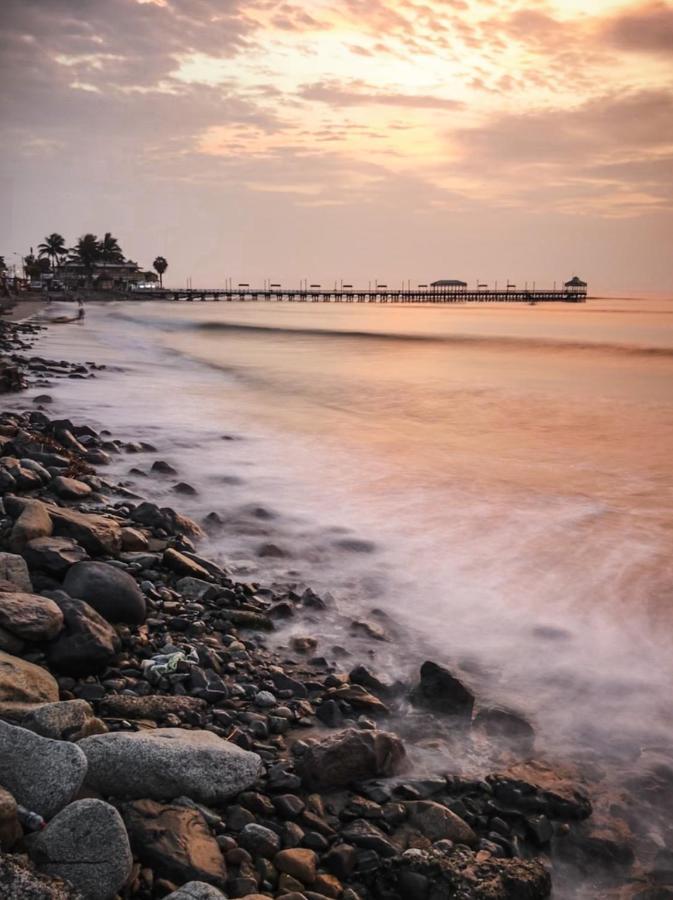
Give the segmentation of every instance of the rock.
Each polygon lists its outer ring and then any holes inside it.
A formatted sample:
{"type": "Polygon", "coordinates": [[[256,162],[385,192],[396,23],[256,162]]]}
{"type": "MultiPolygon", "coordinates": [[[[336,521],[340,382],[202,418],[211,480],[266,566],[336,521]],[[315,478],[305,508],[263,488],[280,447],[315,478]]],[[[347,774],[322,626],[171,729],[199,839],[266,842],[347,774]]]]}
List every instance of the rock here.
{"type": "Polygon", "coordinates": [[[79,745],[86,755],[89,763],[87,785],[105,795],[116,795],[130,798],[173,799],[184,794],[201,803],[218,805],[253,785],[261,773],[261,759],[257,754],[248,752],[210,732],[175,728],[167,728],[149,732],[126,733],[120,732],[86,738],[79,745]]]}
{"type": "Polygon", "coordinates": [[[53,816],[76,796],[84,780],[87,767],[86,756],[76,744],[44,738],[24,728],[0,721],[0,783],[12,793],[18,804],[49,819],[53,816]]]}
{"type": "Polygon", "coordinates": [[[171,488],[174,492],[182,495],[191,496],[195,496],[199,493],[191,484],[184,482],[178,482],[171,488]]]}
{"type": "MultiPolygon", "coordinates": [[[[91,556],[109,555],[114,557],[121,549],[121,528],[118,522],[100,515],[82,513],[76,510],[57,507],[49,507],[48,511],[53,527],[53,533],[57,536],[71,538],[83,547],[91,556]]],[[[36,537],[42,535],[32,535],[36,537]]]]}
{"type": "Polygon", "coordinates": [[[249,823],[241,830],[238,840],[239,845],[250,852],[253,857],[259,856],[270,859],[281,849],[281,841],[278,834],[265,826],[255,823],[249,823]]]}
{"type": "Polygon", "coordinates": [[[77,500],[89,496],[92,492],[91,487],[83,482],[63,476],[58,476],[54,478],[49,486],[51,491],[60,498],[66,500],[77,500]]]}
{"type": "Polygon", "coordinates": [[[170,715],[176,715],[180,718],[191,723],[198,722],[203,712],[207,707],[207,703],[202,699],[189,696],[155,695],[139,696],[123,695],[109,695],[102,700],[99,708],[102,715],[127,719],[147,719],[158,721],[163,719],[170,715]]]}
{"type": "MultiPolygon", "coordinates": [[[[225,895],[220,892],[217,888],[203,882],[192,881],[184,885],[177,890],[164,897],[164,900],[226,900],[225,895]]],[[[268,896],[263,899],[268,900],[268,896]]]]}
{"type": "Polygon", "coordinates": [[[482,709],[478,712],[473,721],[473,727],[479,729],[491,739],[497,742],[505,742],[517,748],[522,752],[531,752],[534,746],[535,734],[533,727],[520,713],[501,707],[492,707],[482,709]]]}
{"type": "Polygon", "coordinates": [[[178,474],[176,469],[164,460],[156,460],[151,467],[151,471],[163,474],[176,475],[178,474]]]}
{"type": "Polygon", "coordinates": [[[273,859],[274,865],[278,871],[288,874],[305,885],[311,885],[315,881],[317,873],[317,856],[312,850],[296,848],[281,850],[273,859]]]}
{"type": "Polygon", "coordinates": [[[0,786],[0,850],[5,851],[11,849],[18,840],[24,835],[18,819],[17,806],[15,799],[8,791],[0,786]]]}
{"type": "Polygon", "coordinates": [[[31,840],[29,850],[31,857],[39,869],[49,875],[63,878],[75,886],[87,900],[112,900],[128,879],[133,863],[129,841],[121,817],[115,808],[100,799],[84,799],[72,803],[60,812],[48,825],[46,829],[38,834],[31,840]]]}
{"type": "Polygon", "coordinates": [[[447,808],[434,801],[414,801],[405,804],[409,823],[414,829],[433,842],[446,839],[470,846],[476,845],[477,837],[473,830],[464,820],[447,808]]]}
{"type": "Polygon", "coordinates": [[[93,710],[87,701],[80,699],[62,701],[41,706],[27,714],[20,723],[22,727],[42,736],[56,740],[69,741],[75,742],[85,737],[95,734],[105,733],[107,729],[103,722],[95,716],[93,710]]]}
{"type": "Polygon", "coordinates": [[[131,519],[136,522],[156,529],[160,529],[169,534],[181,534],[194,537],[199,537],[203,535],[201,528],[192,520],[177,513],[169,507],[161,508],[151,502],[142,502],[131,512],[131,519]]]}
{"type": "Polygon", "coordinates": [[[53,528],[52,521],[45,505],[38,500],[22,500],[22,509],[12,528],[9,544],[12,550],[19,552],[23,551],[27,543],[33,539],[51,535],[53,528]]]}
{"type": "Polygon", "coordinates": [[[142,532],[137,529],[131,528],[122,528],[121,537],[123,550],[129,552],[141,552],[147,550],[149,543],[148,539],[142,532]]]}
{"type": "Polygon", "coordinates": [[[56,639],[47,647],[47,658],[50,666],[63,674],[79,677],[98,673],[102,671],[116,658],[121,645],[119,637],[110,624],[83,600],[72,598],[61,592],[54,592],[64,617],[64,629],[56,639]]]}
{"type": "Polygon", "coordinates": [[[472,692],[466,687],[445,668],[431,661],[425,661],[421,667],[420,674],[420,682],[412,693],[411,699],[415,705],[461,718],[470,721],[475,698],[472,692]]]}
{"type": "Polygon", "coordinates": [[[375,673],[365,665],[359,665],[352,669],[349,675],[350,681],[354,684],[360,685],[378,696],[385,697],[389,696],[396,692],[399,686],[394,683],[390,680],[380,675],[375,673]]]}
{"type": "Polygon", "coordinates": [[[194,602],[201,602],[210,600],[217,596],[221,589],[218,585],[212,583],[195,577],[188,576],[179,579],[176,585],[176,590],[183,595],[185,599],[194,602]]]}
{"type": "Polygon", "coordinates": [[[53,879],[35,872],[28,864],[25,857],[13,856],[0,854],[0,896],[5,900],[83,900],[81,893],[71,885],[59,879],[53,879]]]}
{"type": "Polygon", "coordinates": [[[68,570],[62,588],[70,595],[84,600],[109,622],[123,622],[129,624],[142,624],[146,618],[146,606],[145,599],[136,582],[127,572],[103,562],[86,561],[78,563],[68,570]]]}
{"type": "Polygon", "coordinates": [[[19,555],[7,553],[0,553],[0,579],[14,585],[16,590],[32,594],[33,588],[28,569],[25,560],[19,555]]]}
{"type": "Polygon", "coordinates": [[[56,603],[48,598],[33,594],[23,593],[0,593],[0,625],[22,639],[33,641],[46,641],[55,637],[61,630],[63,626],[63,615],[56,603]]]}
{"type": "Polygon", "coordinates": [[[59,698],[58,684],[48,671],[30,662],[0,651],[0,715],[13,719],[20,718],[37,704],[57,702],[59,698]]]}
{"type": "Polygon", "coordinates": [[[36,538],[28,542],[23,552],[23,556],[31,568],[43,571],[60,578],[74,565],[89,558],[86,550],[70,538],[52,537],[36,538]]]}
{"type": "Polygon", "coordinates": [[[364,819],[355,819],[343,828],[341,834],[342,838],[352,845],[373,851],[383,858],[394,857],[400,853],[400,847],[394,843],[390,839],[380,828],[364,819]]]}
{"type": "Polygon", "coordinates": [[[208,580],[209,574],[206,569],[185,555],[174,549],[170,548],[164,552],[163,559],[163,564],[169,569],[179,575],[186,576],[196,579],[204,580],[208,580]]]}
{"type": "Polygon", "coordinates": [[[394,734],[378,731],[347,729],[319,741],[313,742],[299,758],[297,768],[305,784],[313,790],[327,790],[344,787],[354,781],[391,776],[402,769],[405,759],[405,750],[402,741],[394,734]]]}
{"type": "Polygon", "coordinates": [[[158,875],[179,883],[195,879],[219,886],[225,886],[226,870],[224,860],[217,841],[210,832],[203,816],[198,810],[176,805],[165,805],[147,799],[125,804],[122,811],[134,853],[145,864],[151,867],[158,875]]]}
{"type": "Polygon", "coordinates": [[[25,643],[15,635],[0,626],[0,650],[15,656],[19,656],[23,652],[25,643]]]}

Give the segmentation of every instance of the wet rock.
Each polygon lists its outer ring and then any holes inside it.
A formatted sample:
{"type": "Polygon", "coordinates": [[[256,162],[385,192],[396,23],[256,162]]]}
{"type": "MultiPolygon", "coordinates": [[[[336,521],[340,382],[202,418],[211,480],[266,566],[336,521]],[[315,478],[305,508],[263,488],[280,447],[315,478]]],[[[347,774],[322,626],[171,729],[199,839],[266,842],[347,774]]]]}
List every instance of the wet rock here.
{"type": "Polygon", "coordinates": [[[142,624],[146,617],[146,609],[145,598],[133,578],[126,572],[103,562],[79,562],[69,569],[63,584],[63,589],[72,597],[76,597],[84,600],[109,622],[122,622],[130,624],[142,624]]]}
{"type": "Polygon", "coordinates": [[[431,661],[427,661],[421,666],[420,675],[420,682],[412,693],[411,698],[415,705],[467,720],[471,719],[475,698],[473,693],[458,679],[451,674],[446,668],[431,661]]]}
{"type": "Polygon", "coordinates": [[[221,850],[208,828],[203,816],[198,810],[181,806],[161,804],[151,800],[139,800],[132,803],[123,804],[122,812],[134,853],[145,864],[151,867],[158,875],[179,883],[191,880],[197,880],[220,886],[225,886],[226,870],[221,850]]]}
{"type": "Polygon", "coordinates": [[[87,738],[79,743],[89,762],[87,785],[105,795],[116,795],[131,798],[171,799],[183,795],[206,804],[219,804],[253,785],[261,773],[261,759],[257,754],[246,751],[210,732],[175,728],[168,728],[149,732],[125,733],[119,732],[87,738]]]}
{"type": "Polygon", "coordinates": [[[5,900],[83,900],[81,893],[68,883],[60,879],[54,879],[36,872],[27,862],[25,857],[13,856],[0,854],[0,896],[5,900]]]}
{"type": "Polygon", "coordinates": [[[23,552],[23,556],[31,568],[46,572],[57,577],[61,577],[74,565],[88,558],[86,550],[70,538],[56,537],[41,537],[29,541],[23,552]]]}
{"type": "Polygon", "coordinates": [[[169,534],[181,534],[196,537],[200,537],[203,533],[197,524],[190,519],[177,513],[169,507],[160,508],[155,504],[148,502],[142,502],[131,512],[131,519],[136,522],[156,529],[160,529],[169,534]]]}
{"type": "Polygon", "coordinates": [[[196,496],[198,492],[191,484],[184,482],[178,482],[171,488],[175,493],[186,496],[196,496]]]}
{"type": "Polygon", "coordinates": [[[433,801],[417,801],[405,803],[409,823],[414,829],[433,842],[446,839],[473,847],[477,842],[477,837],[472,828],[460,817],[444,806],[433,801]]]}
{"type": "Polygon", "coordinates": [[[403,767],[405,759],[404,745],[396,735],[384,732],[362,731],[347,729],[322,740],[311,743],[298,760],[297,768],[305,784],[312,789],[317,790],[344,787],[354,781],[395,774],[403,767]]]}
{"type": "Polygon", "coordinates": [[[53,528],[52,521],[45,505],[38,500],[21,500],[21,510],[12,528],[9,541],[11,549],[17,552],[22,552],[28,542],[34,539],[51,535],[53,528]]]}
{"type": "Polygon", "coordinates": [[[133,861],[126,831],[121,817],[115,808],[100,799],[84,799],[72,803],[60,812],[41,833],[37,834],[30,844],[31,857],[39,869],[49,875],[63,878],[75,886],[89,900],[112,900],[130,876],[133,861]]]}
{"type": "Polygon", "coordinates": [[[380,697],[388,697],[395,693],[400,687],[391,680],[379,674],[375,673],[365,665],[358,665],[352,669],[349,675],[350,681],[354,684],[360,685],[380,697]]]}
{"type": "Polygon", "coordinates": [[[350,630],[354,634],[363,636],[378,641],[389,641],[390,639],[381,626],[365,620],[352,621],[350,630]]]}
{"type": "Polygon", "coordinates": [[[95,716],[90,704],[82,699],[76,699],[43,705],[32,711],[22,719],[21,726],[39,735],[56,740],[69,741],[75,742],[93,734],[105,733],[107,729],[103,722],[95,716]]]}
{"type": "Polygon", "coordinates": [[[90,486],[81,481],[63,476],[58,476],[54,478],[49,486],[50,490],[60,498],[64,500],[78,500],[89,496],[93,492],[90,486]]]}
{"type": "Polygon", "coordinates": [[[473,721],[473,727],[478,729],[488,736],[492,741],[508,743],[522,752],[532,752],[535,740],[535,733],[533,728],[523,715],[512,710],[501,707],[491,707],[482,709],[478,712],[473,721]]]}
{"type": "Polygon", "coordinates": [[[177,470],[170,464],[163,460],[157,460],[152,464],[151,469],[152,471],[157,473],[171,475],[178,475],[177,470]]]}
{"type": "Polygon", "coordinates": [[[15,800],[11,793],[0,786],[0,850],[6,851],[12,848],[22,836],[23,832],[18,819],[17,809],[17,805],[15,800]]]}
{"type": "Polygon", "coordinates": [[[274,858],[273,863],[278,871],[287,874],[296,879],[304,885],[310,885],[314,883],[317,873],[317,856],[312,850],[299,848],[281,850],[274,858]]]}
{"type": "Polygon", "coordinates": [[[0,625],[23,640],[34,641],[46,641],[56,637],[63,627],[63,614],[57,604],[48,598],[33,594],[25,593],[0,593],[0,625]]]}
{"type": "Polygon", "coordinates": [[[0,553],[0,580],[8,582],[14,586],[16,590],[21,592],[32,593],[33,588],[28,569],[25,560],[19,555],[7,553],[0,553]]]}
{"type": "Polygon", "coordinates": [[[63,674],[78,677],[99,673],[112,663],[119,651],[121,645],[119,637],[110,624],[83,600],[72,598],[59,591],[53,593],[64,617],[64,628],[56,639],[50,643],[47,649],[47,657],[50,667],[63,674]]]}
{"type": "Polygon", "coordinates": [[[163,564],[170,570],[179,575],[186,576],[196,579],[205,580],[209,580],[209,574],[206,569],[182,553],[172,548],[168,548],[164,553],[163,558],[163,564]]]}
{"type": "Polygon", "coordinates": [[[121,549],[121,528],[118,522],[100,515],[82,513],[76,510],[56,507],[49,507],[48,511],[53,525],[53,533],[57,536],[71,538],[83,547],[92,556],[110,555],[114,557],[121,549]]]}
{"type": "Polygon", "coordinates": [[[37,665],[0,651],[0,715],[14,719],[20,718],[36,705],[55,702],[60,698],[58,685],[50,673],[37,665]]]}
{"type": "Polygon", "coordinates": [[[18,803],[48,819],[53,816],[76,796],[84,780],[87,767],[86,758],[78,746],[67,742],[57,741],[42,737],[24,728],[0,721],[0,784],[10,791],[18,803]]]}

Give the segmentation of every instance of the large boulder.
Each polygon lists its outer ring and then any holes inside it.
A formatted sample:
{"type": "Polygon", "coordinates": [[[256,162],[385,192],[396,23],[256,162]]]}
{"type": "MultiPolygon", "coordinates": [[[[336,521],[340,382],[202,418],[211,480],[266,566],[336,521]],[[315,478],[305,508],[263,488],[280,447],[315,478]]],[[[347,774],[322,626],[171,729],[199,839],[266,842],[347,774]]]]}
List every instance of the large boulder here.
{"type": "Polygon", "coordinates": [[[29,593],[0,593],[0,625],[18,637],[30,641],[46,641],[56,637],[63,627],[63,614],[58,606],[54,601],[42,596],[29,593]]]}
{"type": "Polygon", "coordinates": [[[206,731],[168,728],[147,732],[118,732],[86,738],[79,743],[89,762],[87,786],[105,795],[139,799],[169,800],[185,795],[201,803],[218,805],[253,785],[261,773],[262,765],[260,757],[206,731]]]}
{"type": "Polygon", "coordinates": [[[44,873],[65,879],[77,888],[87,900],[112,900],[127,880],[131,872],[133,860],[128,838],[121,816],[113,806],[99,799],[83,799],[73,803],[59,813],[30,843],[30,854],[37,867],[44,873]]]}
{"type": "Polygon", "coordinates": [[[226,867],[219,845],[209,830],[204,817],[198,810],[177,805],[164,805],[151,800],[139,800],[123,805],[122,812],[134,854],[160,876],[177,883],[193,880],[197,880],[224,887],[226,879],[226,867]]]}
{"type": "Polygon", "coordinates": [[[49,819],[65,806],[77,795],[84,780],[87,768],[87,760],[79,746],[71,743],[44,738],[26,729],[0,721],[0,783],[11,792],[18,804],[49,819]]]}
{"type": "Polygon", "coordinates": [[[110,624],[83,600],[72,598],[59,591],[52,593],[64,616],[64,628],[60,635],[47,647],[47,658],[50,666],[62,674],[78,677],[100,673],[117,657],[121,644],[119,636],[110,624]]]}
{"type": "Polygon", "coordinates": [[[146,617],[146,608],[145,599],[136,582],[127,572],[106,563],[89,561],[78,563],[69,569],[62,587],[70,596],[83,599],[109,622],[122,622],[130,624],[142,624],[146,617]]]}
{"type": "Polygon", "coordinates": [[[62,577],[73,565],[89,558],[86,550],[69,537],[46,537],[36,538],[28,542],[23,552],[23,556],[31,568],[43,571],[57,577],[62,577]]]}
{"type": "Polygon", "coordinates": [[[345,787],[352,782],[372,778],[390,776],[401,770],[405,761],[405,750],[402,741],[394,734],[379,731],[346,729],[321,740],[313,742],[299,758],[297,768],[305,784],[312,790],[329,790],[345,787]]]}
{"type": "Polygon", "coordinates": [[[6,553],[0,553],[0,580],[7,582],[15,586],[16,591],[32,593],[33,588],[26,561],[20,556],[16,554],[6,553]]]}
{"type": "Polygon", "coordinates": [[[82,699],[76,699],[46,704],[35,709],[22,719],[21,726],[45,737],[57,740],[76,741],[93,734],[106,733],[108,729],[101,720],[95,717],[93,710],[87,701],[82,699]]]}
{"type": "Polygon", "coordinates": [[[0,716],[8,718],[19,719],[38,704],[57,702],[59,698],[59,690],[57,682],[49,672],[34,664],[0,650],[0,716]]]}
{"type": "Polygon", "coordinates": [[[46,506],[40,501],[31,499],[25,500],[21,498],[16,514],[17,516],[10,534],[10,546],[13,551],[22,552],[27,543],[36,538],[51,535],[53,528],[52,521],[46,506]]]}
{"type": "Polygon", "coordinates": [[[48,511],[53,527],[53,535],[72,538],[93,556],[109,555],[114,557],[121,549],[121,526],[117,521],[100,515],[83,513],[76,510],[50,506],[48,511]]]}
{"type": "Polygon", "coordinates": [[[463,683],[444,667],[431,661],[425,661],[421,667],[420,674],[420,681],[412,693],[411,698],[414,705],[469,721],[471,718],[475,700],[474,694],[463,683]]]}

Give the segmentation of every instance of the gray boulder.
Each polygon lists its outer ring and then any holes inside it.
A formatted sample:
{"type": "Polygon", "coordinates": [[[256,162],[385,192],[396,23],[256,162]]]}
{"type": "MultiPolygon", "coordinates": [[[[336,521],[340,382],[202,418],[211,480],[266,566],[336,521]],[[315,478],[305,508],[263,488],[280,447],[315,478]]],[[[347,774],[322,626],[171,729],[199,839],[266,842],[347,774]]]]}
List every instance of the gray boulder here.
{"type": "Polygon", "coordinates": [[[27,565],[24,559],[20,556],[16,554],[6,553],[0,553],[0,579],[15,585],[17,591],[32,593],[33,589],[27,565]]]}
{"type": "Polygon", "coordinates": [[[31,857],[38,868],[44,873],[65,879],[77,888],[87,900],[112,900],[127,880],[131,872],[133,860],[127,834],[120,814],[109,804],[99,799],[84,799],[72,803],[51,821],[46,829],[31,840],[29,849],[31,857]]]}
{"type": "Polygon", "coordinates": [[[260,757],[206,731],[168,728],[147,732],[117,732],[85,738],[78,745],[86,755],[89,764],[87,782],[88,787],[104,795],[140,799],[169,800],[185,795],[201,803],[218,805],[253,785],[261,773],[262,765],[260,757]]]}
{"type": "Polygon", "coordinates": [[[58,606],[54,601],[42,596],[29,593],[0,593],[0,625],[18,637],[30,641],[46,641],[56,637],[63,627],[63,614],[58,606]]]}
{"type": "Polygon", "coordinates": [[[145,598],[134,580],[127,572],[106,563],[89,561],[77,563],[68,571],[62,588],[71,596],[83,599],[109,622],[122,622],[130,624],[142,624],[146,617],[146,609],[145,598]]]}
{"type": "Polygon", "coordinates": [[[226,900],[225,895],[215,887],[203,882],[191,881],[165,897],[164,900],[226,900]]]}
{"type": "Polygon", "coordinates": [[[93,710],[87,701],[81,699],[46,704],[30,712],[21,722],[21,726],[35,733],[54,740],[76,741],[93,734],[106,733],[108,729],[101,720],[95,717],[93,710]]]}
{"type": "Polygon", "coordinates": [[[78,677],[96,674],[102,671],[116,658],[121,645],[120,638],[111,625],[88,604],[82,600],[70,597],[60,591],[54,591],[53,595],[64,616],[64,629],[47,649],[47,658],[50,666],[63,674],[78,677]]]}
{"type": "Polygon", "coordinates": [[[24,558],[31,567],[59,577],[63,576],[73,565],[89,558],[86,551],[72,539],[63,537],[41,537],[29,541],[23,552],[24,558]]]}
{"type": "Polygon", "coordinates": [[[87,761],[83,752],[76,744],[48,739],[23,728],[0,721],[0,782],[15,798],[17,803],[49,819],[70,802],[78,793],[86,775],[87,761]]]}

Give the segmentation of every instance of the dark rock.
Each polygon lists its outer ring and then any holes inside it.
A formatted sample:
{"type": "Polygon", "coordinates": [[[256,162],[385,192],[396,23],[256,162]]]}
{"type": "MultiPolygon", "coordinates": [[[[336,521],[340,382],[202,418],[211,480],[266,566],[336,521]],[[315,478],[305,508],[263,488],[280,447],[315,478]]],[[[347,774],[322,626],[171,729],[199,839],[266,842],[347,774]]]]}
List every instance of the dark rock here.
{"type": "Polygon", "coordinates": [[[121,645],[119,637],[110,624],[85,601],[67,596],[62,592],[54,592],[54,597],[64,616],[64,629],[56,639],[47,647],[47,658],[51,667],[63,674],[79,677],[99,673],[112,663],[119,651],[121,645]]]}
{"type": "Polygon", "coordinates": [[[297,765],[298,770],[307,787],[317,790],[344,787],[355,781],[395,774],[402,768],[405,760],[404,744],[397,736],[384,732],[361,731],[347,729],[322,740],[311,743],[299,759],[297,765]]]}
{"type": "Polygon", "coordinates": [[[103,733],[107,730],[105,725],[95,717],[91,706],[83,699],[67,700],[41,706],[29,713],[21,722],[21,726],[47,738],[66,741],[76,741],[93,734],[103,733]]]}
{"type": "Polygon", "coordinates": [[[411,694],[412,703],[419,706],[467,720],[471,719],[475,698],[472,692],[459,680],[452,675],[446,668],[431,661],[426,661],[422,666],[420,672],[420,682],[411,694]]]}
{"type": "Polygon", "coordinates": [[[72,539],[61,537],[43,537],[30,540],[23,551],[24,558],[33,569],[41,570],[57,577],[61,577],[74,565],[87,559],[88,555],[86,551],[72,539]]]}
{"type": "Polygon", "coordinates": [[[146,607],[145,598],[133,578],[127,573],[114,566],[101,562],[86,561],[78,563],[69,569],[63,584],[64,590],[70,595],[84,600],[109,622],[124,622],[130,624],[142,624],[146,618],[146,607]]]}
{"type": "Polygon", "coordinates": [[[240,832],[238,839],[239,845],[250,852],[254,858],[259,856],[270,859],[281,849],[281,841],[278,834],[265,826],[253,822],[244,826],[240,832]]]}
{"type": "Polygon", "coordinates": [[[390,840],[384,832],[372,823],[364,819],[356,819],[344,827],[341,832],[341,837],[349,843],[362,848],[375,851],[380,857],[387,858],[399,855],[401,848],[390,840]]]}
{"type": "Polygon", "coordinates": [[[153,471],[161,474],[174,475],[178,474],[176,469],[164,460],[157,460],[152,464],[151,469],[153,471]]]}
{"type": "Polygon", "coordinates": [[[506,742],[517,748],[522,752],[528,753],[533,750],[535,735],[534,729],[522,715],[514,711],[500,707],[492,707],[479,710],[473,721],[473,727],[479,729],[491,739],[498,742],[506,742]]]}

